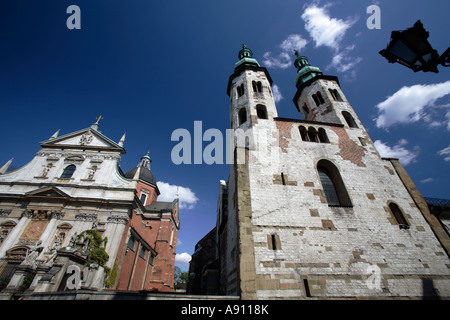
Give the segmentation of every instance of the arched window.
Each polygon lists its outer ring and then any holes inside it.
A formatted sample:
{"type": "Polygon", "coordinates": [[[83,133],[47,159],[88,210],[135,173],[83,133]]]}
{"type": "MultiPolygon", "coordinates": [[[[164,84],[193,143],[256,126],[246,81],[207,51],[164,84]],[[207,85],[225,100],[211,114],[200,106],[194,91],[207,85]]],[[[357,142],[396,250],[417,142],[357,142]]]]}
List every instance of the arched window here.
{"type": "Polygon", "coordinates": [[[309,141],[314,142],[318,142],[317,132],[315,128],[311,127],[308,129],[308,133],[309,141]]]}
{"type": "Polygon", "coordinates": [[[252,85],[254,93],[255,92],[257,92],[261,93],[262,91],[262,83],[260,81],[256,82],[257,81],[252,81],[252,85]]]}
{"type": "Polygon", "coordinates": [[[317,96],[318,95],[313,94],[312,96],[314,101],[317,107],[318,106],[320,105],[320,102],[317,96]]]}
{"type": "Polygon", "coordinates": [[[244,95],[244,85],[243,83],[237,87],[237,89],[238,97],[242,97],[240,96],[244,95]]]}
{"type": "Polygon", "coordinates": [[[327,136],[326,132],[323,128],[319,128],[318,133],[318,137],[320,142],[323,143],[329,143],[329,140],[327,136]]]}
{"type": "Polygon", "coordinates": [[[342,114],[344,117],[347,123],[350,128],[358,128],[358,127],[354,119],[350,113],[346,111],[343,111],[342,114]]]}
{"type": "Polygon", "coordinates": [[[308,134],[306,128],[302,126],[300,126],[299,129],[302,140],[303,141],[309,141],[308,134]]]}
{"type": "Polygon", "coordinates": [[[243,109],[240,109],[238,115],[239,121],[239,125],[241,125],[247,121],[247,113],[245,108],[241,108],[243,109]]]}
{"type": "Polygon", "coordinates": [[[316,94],[319,100],[320,104],[323,104],[324,102],[324,100],[320,92],[318,91],[316,94]]]}
{"type": "Polygon", "coordinates": [[[339,101],[343,101],[337,89],[329,89],[329,91],[332,96],[334,100],[339,101]]]}
{"type": "Polygon", "coordinates": [[[61,176],[60,175],[60,179],[70,179],[72,176],[76,168],[76,166],[72,164],[70,165],[68,165],[64,170],[61,176]]]}
{"type": "Polygon", "coordinates": [[[330,162],[326,160],[320,160],[317,165],[317,168],[319,176],[325,195],[327,201],[330,206],[352,206],[351,202],[342,179],[340,174],[337,168],[330,162]]]}
{"type": "Polygon", "coordinates": [[[267,116],[267,110],[265,106],[263,105],[257,105],[256,108],[257,113],[257,117],[260,119],[265,119],[269,118],[267,116]]]}
{"type": "Polygon", "coordinates": [[[320,92],[321,91],[317,91],[316,93],[312,95],[313,98],[316,104],[316,106],[320,106],[319,105],[324,103],[325,102],[320,92]]]}
{"type": "Polygon", "coordinates": [[[408,229],[409,227],[409,223],[408,225],[407,221],[398,205],[394,203],[390,203],[389,206],[389,208],[396,221],[401,229],[408,229]]]}

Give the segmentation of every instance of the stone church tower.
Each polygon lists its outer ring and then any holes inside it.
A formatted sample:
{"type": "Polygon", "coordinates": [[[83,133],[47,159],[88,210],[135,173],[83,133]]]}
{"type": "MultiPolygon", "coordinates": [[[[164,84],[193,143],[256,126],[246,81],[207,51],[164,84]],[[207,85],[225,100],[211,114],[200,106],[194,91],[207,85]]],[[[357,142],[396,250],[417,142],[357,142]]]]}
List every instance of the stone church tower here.
{"type": "Polygon", "coordinates": [[[296,53],[295,66],[297,70],[296,85],[297,91],[293,100],[303,120],[282,118],[278,116],[271,88],[272,80],[267,70],[253,58],[251,50],[244,46],[229,81],[227,91],[230,98],[230,127],[244,136],[234,149],[234,162],[230,167],[229,181],[221,181],[216,225],[220,262],[220,286],[223,294],[239,295],[244,299],[264,299],[281,298],[304,299],[309,297],[320,298],[395,297],[450,296],[450,281],[449,238],[435,217],[431,215],[424,200],[397,159],[381,158],[363,125],[342,91],[337,77],[324,75],[319,68],[310,65],[307,58],[296,53]]]}

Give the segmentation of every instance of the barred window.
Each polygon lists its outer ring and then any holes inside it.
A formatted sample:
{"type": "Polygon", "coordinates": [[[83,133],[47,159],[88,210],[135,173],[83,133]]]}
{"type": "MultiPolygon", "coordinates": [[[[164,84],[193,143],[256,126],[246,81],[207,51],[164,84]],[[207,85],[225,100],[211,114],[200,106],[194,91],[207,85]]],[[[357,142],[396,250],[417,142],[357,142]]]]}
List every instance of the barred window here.
{"type": "Polygon", "coordinates": [[[139,253],[139,257],[142,257],[140,258],[145,259],[145,257],[146,249],[142,246],[139,253]]]}
{"type": "Polygon", "coordinates": [[[135,242],[135,240],[133,236],[131,235],[128,241],[128,243],[127,247],[132,250],[134,250],[135,242]]]}
{"type": "Polygon", "coordinates": [[[351,201],[339,171],[334,164],[327,160],[320,160],[317,165],[318,174],[321,182],[325,196],[329,206],[338,206],[351,207],[352,205],[351,201]]]}
{"type": "Polygon", "coordinates": [[[329,205],[340,205],[340,202],[334,185],[329,172],[324,168],[319,166],[318,170],[319,176],[322,183],[323,188],[327,201],[329,205]]]}

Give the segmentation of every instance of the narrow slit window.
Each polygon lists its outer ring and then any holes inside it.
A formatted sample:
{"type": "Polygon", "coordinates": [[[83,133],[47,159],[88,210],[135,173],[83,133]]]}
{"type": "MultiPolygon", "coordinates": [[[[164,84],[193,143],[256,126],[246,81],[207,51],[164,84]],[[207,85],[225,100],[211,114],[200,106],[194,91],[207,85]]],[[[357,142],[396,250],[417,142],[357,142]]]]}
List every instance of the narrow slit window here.
{"type": "Polygon", "coordinates": [[[286,185],[285,177],[283,171],[281,174],[282,184],[285,185],[286,185]]]}
{"type": "Polygon", "coordinates": [[[273,233],[271,236],[272,248],[273,250],[277,250],[276,239],[276,237],[273,233]]]}
{"type": "Polygon", "coordinates": [[[267,235],[268,244],[268,248],[271,250],[281,250],[281,245],[279,237],[277,234],[269,234],[271,235],[267,235]]]}
{"type": "Polygon", "coordinates": [[[303,282],[305,290],[306,297],[312,297],[311,294],[308,281],[307,279],[304,279],[303,282]]]}

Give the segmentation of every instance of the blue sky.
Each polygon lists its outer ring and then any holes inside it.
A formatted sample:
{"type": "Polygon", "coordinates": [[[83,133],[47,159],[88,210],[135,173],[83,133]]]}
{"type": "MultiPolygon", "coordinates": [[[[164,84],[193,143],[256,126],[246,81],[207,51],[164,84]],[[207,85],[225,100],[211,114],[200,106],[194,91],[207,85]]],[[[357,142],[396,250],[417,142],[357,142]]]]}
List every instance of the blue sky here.
{"type": "Polygon", "coordinates": [[[160,199],[173,197],[178,185],[183,203],[178,249],[180,267],[187,268],[181,261],[193,253],[195,244],[215,225],[219,180],[228,178],[230,168],[226,165],[174,165],[171,160],[171,150],[178,143],[170,140],[172,132],[181,127],[193,133],[194,121],[202,121],[203,131],[215,127],[224,133],[229,125],[229,99],[225,92],[242,44],[247,44],[260,64],[268,69],[274,82],[273,92],[277,94],[277,108],[280,117],[301,118],[292,101],[295,91],[294,47],[308,57],[311,64],[320,67],[324,74],[337,75],[346,96],[383,156],[399,158],[423,195],[450,199],[450,93],[449,70],[441,66],[440,73],[415,73],[399,64],[390,64],[377,53],[389,43],[391,30],[404,30],[420,19],[430,34],[429,42],[442,54],[448,46],[448,33],[450,26],[448,0],[417,1],[410,0],[272,1],[252,0],[204,1],[200,0],[182,1],[100,1],[64,0],[40,1],[1,0],[0,5],[0,98],[2,150],[0,154],[0,166],[14,156],[13,167],[20,167],[29,162],[40,148],[38,143],[47,139],[60,128],[61,135],[89,127],[101,114],[100,131],[117,142],[126,131],[125,153],[119,166],[126,172],[138,164],[139,158],[150,150],[153,172],[162,192],[160,199]],[[74,4],[81,8],[81,30],[70,30],[66,27],[67,7],[74,4]],[[374,3],[381,8],[381,29],[368,29],[366,8],[374,3]]]}

